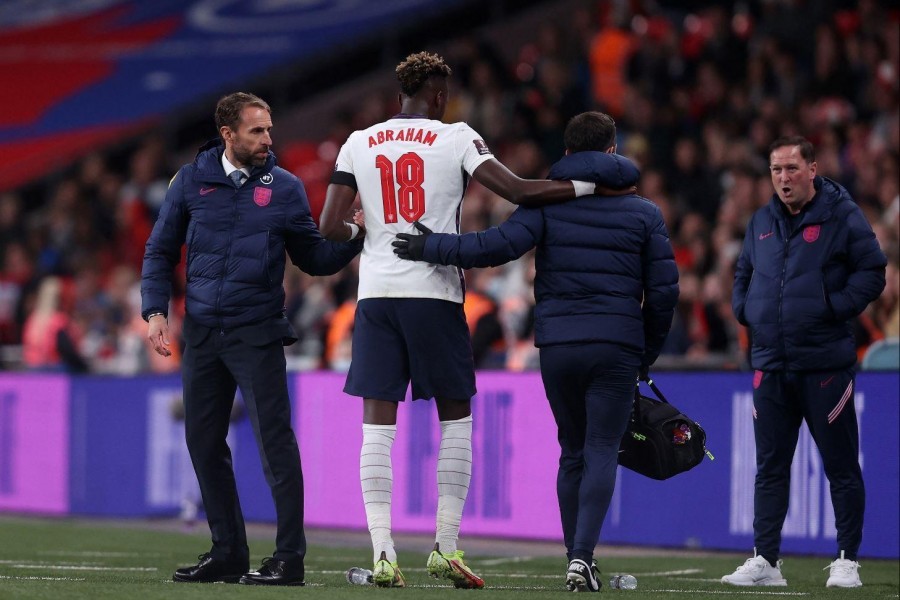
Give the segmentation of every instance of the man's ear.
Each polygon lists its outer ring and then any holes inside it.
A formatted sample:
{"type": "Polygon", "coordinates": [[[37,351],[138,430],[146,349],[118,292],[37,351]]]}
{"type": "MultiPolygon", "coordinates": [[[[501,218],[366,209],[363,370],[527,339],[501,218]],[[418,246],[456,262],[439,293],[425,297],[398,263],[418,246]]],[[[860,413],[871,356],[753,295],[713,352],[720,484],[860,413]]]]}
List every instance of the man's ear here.
{"type": "Polygon", "coordinates": [[[614,145],[607,149],[606,152],[606,153],[610,153],[612,154],[616,153],[617,147],[618,146],[614,144],[614,145]]]}
{"type": "Polygon", "coordinates": [[[564,155],[567,156],[571,154],[570,150],[567,148],[566,147],[564,155]]]}

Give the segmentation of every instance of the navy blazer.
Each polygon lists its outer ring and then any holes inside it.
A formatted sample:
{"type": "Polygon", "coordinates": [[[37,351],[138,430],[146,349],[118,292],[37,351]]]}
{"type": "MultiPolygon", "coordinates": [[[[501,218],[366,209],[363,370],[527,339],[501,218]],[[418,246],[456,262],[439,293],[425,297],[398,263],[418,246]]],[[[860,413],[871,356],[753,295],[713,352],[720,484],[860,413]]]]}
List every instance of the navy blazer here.
{"type": "Polygon", "coordinates": [[[751,366],[762,371],[784,370],[812,371],[848,368],[856,364],[857,356],[851,321],[879,296],[885,285],[886,259],[868,222],[845,188],[828,178],[815,177],[815,195],[802,211],[797,225],[792,232],[781,201],[775,194],[768,204],[754,214],[747,228],[742,251],[737,263],[732,302],[735,318],[751,330],[751,366]]]}
{"type": "MultiPolygon", "coordinates": [[[[463,234],[434,234],[428,237],[423,258],[433,263],[458,265],[464,268],[494,266],[516,259],[536,246],[535,313],[535,344],[540,347],[562,344],[609,342],[623,345],[643,353],[643,365],[649,367],[656,359],[670,327],[678,295],[678,273],[661,212],[651,201],[634,194],[618,196],[584,196],[567,202],[541,208],[519,208],[502,224],[482,232],[463,234]]],[[[639,177],[638,168],[629,160],[619,155],[596,152],[582,152],[566,156],[552,167],[549,178],[591,181],[613,189],[622,189],[634,185],[639,177]]]]}

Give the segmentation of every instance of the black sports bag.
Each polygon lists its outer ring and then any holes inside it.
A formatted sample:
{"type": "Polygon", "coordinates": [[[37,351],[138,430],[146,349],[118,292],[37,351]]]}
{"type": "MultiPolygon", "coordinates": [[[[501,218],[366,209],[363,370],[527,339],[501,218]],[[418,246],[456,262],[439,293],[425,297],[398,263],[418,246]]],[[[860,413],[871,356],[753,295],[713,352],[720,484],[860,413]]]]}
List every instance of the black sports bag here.
{"type": "Polygon", "coordinates": [[[617,462],[624,467],[653,479],[664,480],[691,469],[700,463],[707,454],[712,461],[714,456],[706,449],[706,434],[702,427],[669,403],[651,379],[645,379],[659,400],[655,400],[640,393],[639,382],[635,389],[635,397],[632,415],[621,443],[617,462]]]}

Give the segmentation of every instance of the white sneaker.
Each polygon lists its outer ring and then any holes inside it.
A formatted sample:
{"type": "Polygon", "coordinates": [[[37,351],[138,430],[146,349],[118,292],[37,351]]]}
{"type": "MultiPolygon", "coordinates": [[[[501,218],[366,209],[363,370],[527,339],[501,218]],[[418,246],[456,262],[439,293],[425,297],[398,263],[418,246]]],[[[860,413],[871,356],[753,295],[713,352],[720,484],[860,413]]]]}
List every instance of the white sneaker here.
{"type": "Polygon", "coordinates": [[[858,573],[860,566],[858,562],[850,560],[844,558],[844,551],[841,551],[840,557],[822,570],[831,569],[826,583],[826,587],[833,587],[850,588],[861,587],[862,583],[858,573]]]}
{"type": "Polygon", "coordinates": [[[722,577],[721,582],[727,584],[738,586],[787,586],[787,582],[783,577],[780,569],[782,561],[778,561],[774,567],[764,558],[754,553],[754,557],[748,559],[731,574],[722,577]]]}

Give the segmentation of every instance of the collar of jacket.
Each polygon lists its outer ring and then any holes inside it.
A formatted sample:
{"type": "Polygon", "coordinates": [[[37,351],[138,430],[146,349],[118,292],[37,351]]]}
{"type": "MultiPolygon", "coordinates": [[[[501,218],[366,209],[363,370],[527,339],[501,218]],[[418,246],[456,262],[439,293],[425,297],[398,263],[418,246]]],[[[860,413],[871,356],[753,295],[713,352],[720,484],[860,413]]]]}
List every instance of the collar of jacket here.
{"type": "MultiPolygon", "coordinates": [[[[230,179],[225,175],[221,160],[225,147],[220,137],[209,141],[200,147],[194,161],[195,169],[193,179],[197,181],[212,183],[214,182],[233,185],[230,179]]],[[[251,168],[249,177],[245,185],[250,182],[273,170],[277,163],[274,153],[270,149],[265,165],[251,168]]]]}
{"type": "MultiPolygon", "coordinates": [[[[813,198],[801,211],[801,220],[797,230],[799,231],[802,226],[824,222],[831,218],[837,203],[843,199],[853,200],[848,191],[838,183],[826,177],[816,176],[813,181],[816,192],[813,198]]],[[[777,194],[773,194],[769,204],[769,209],[775,219],[786,224],[787,219],[783,205],[777,194]]]]}
{"type": "Polygon", "coordinates": [[[636,184],[640,177],[640,172],[636,165],[629,159],[620,155],[594,151],[587,151],[570,154],[565,156],[550,168],[549,179],[560,180],[578,180],[592,182],[613,189],[621,189],[628,188],[636,184]]]}

